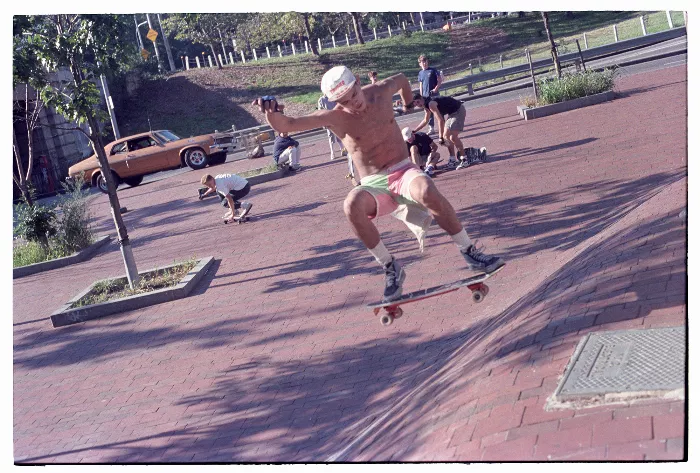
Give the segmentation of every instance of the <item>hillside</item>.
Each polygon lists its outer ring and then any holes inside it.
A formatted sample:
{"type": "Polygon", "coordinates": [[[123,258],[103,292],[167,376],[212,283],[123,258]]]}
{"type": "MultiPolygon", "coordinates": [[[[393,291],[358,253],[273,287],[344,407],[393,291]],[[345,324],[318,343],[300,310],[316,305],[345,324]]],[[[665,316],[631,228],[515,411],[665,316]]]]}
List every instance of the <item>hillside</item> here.
{"type": "MultiPolygon", "coordinates": [[[[345,64],[364,78],[369,70],[378,70],[380,79],[402,71],[414,83],[418,71],[417,58],[422,53],[431,57],[431,64],[443,70],[448,79],[464,71],[470,63],[482,58],[495,61],[501,53],[506,57],[521,55],[524,48],[546,53],[547,46],[542,21],[537,11],[522,18],[504,17],[482,20],[449,32],[414,33],[408,37],[399,35],[380,41],[323,51],[320,56],[302,55],[226,66],[221,70],[214,68],[193,69],[141,80],[141,84],[131,96],[119,96],[119,91],[112,92],[120,105],[116,111],[121,133],[125,135],[142,131],[151,128],[168,128],[184,136],[229,129],[234,123],[238,129],[258,125],[264,118],[250,103],[257,96],[269,94],[282,98],[290,116],[315,110],[315,103],[320,94],[320,80],[325,70],[337,64],[345,64]]],[[[550,17],[555,40],[634,19],[647,12],[607,12],[574,12],[572,19],[563,12],[551,12],[550,17]]]]}

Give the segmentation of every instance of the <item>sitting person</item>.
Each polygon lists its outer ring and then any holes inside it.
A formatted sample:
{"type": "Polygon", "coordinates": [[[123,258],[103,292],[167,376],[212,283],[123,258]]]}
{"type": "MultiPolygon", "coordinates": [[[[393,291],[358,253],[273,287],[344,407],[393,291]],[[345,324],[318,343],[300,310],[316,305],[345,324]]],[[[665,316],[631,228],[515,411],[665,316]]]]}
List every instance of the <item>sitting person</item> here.
{"type": "Polygon", "coordinates": [[[202,200],[207,195],[215,192],[219,195],[222,205],[230,210],[223,216],[224,220],[229,221],[238,218],[244,218],[250,211],[252,207],[252,203],[239,200],[250,193],[250,185],[247,180],[235,174],[220,174],[215,177],[209,174],[204,174],[200,180],[201,184],[209,188],[204,193],[200,193],[199,200],[202,200]],[[235,215],[236,211],[243,208],[239,215],[235,215]]]}
{"type": "Polygon", "coordinates": [[[282,167],[286,165],[292,170],[295,171],[300,168],[299,160],[301,154],[299,142],[291,138],[288,133],[279,133],[274,142],[273,158],[278,167],[282,167]]]}
{"type": "Polygon", "coordinates": [[[410,159],[415,164],[423,169],[428,176],[432,176],[440,159],[440,155],[437,151],[438,147],[426,133],[420,132],[414,132],[408,127],[402,128],[402,133],[404,140],[407,144],[410,159]]]}

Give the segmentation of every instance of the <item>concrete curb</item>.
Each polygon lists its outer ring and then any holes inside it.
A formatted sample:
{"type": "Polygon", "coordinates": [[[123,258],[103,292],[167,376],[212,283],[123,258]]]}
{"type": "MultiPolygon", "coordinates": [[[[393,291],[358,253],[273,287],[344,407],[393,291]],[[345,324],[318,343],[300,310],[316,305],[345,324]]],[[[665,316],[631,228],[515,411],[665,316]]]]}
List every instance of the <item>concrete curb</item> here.
{"type": "Polygon", "coordinates": [[[13,279],[21,278],[33,274],[63,267],[81,262],[91,257],[103,246],[111,239],[111,235],[105,235],[97,238],[95,242],[83,249],[73,254],[68,256],[47,261],[19,267],[13,268],[13,279]]]}
{"type": "MultiPolygon", "coordinates": [[[[97,281],[84,290],[53,313],[50,317],[54,328],[82,322],[129,310],[132,310],[169,301],[185,298],[199,282],[206,273],[215,259],[210,256],[199,260],[196,266],[183,277],[178,284],[173,287],[157,290],[149,293],[136,295],[107,302],[89,305],[71,309],[71,305],[89,293],[96,284],[113,279],[125,279],[125,277],[108,279],[97,281]]],[[[155,268],[138,273],[144,275],[155,271],[177,266],[173,264],[167,266],[155,268]]]]}
{"type": "Polygon", "coordinates": [[[278,179],[283,177],[287,174],[284,170],[280,169],[270,173],[260,174],[250,177],[245,178],[249,183],[252,186],[266,182],[278,179]]]}
{"type": "Polygon", "coordinates": [[[544,106],[530,108],[523,106],[517,106],[518,114],[526,120],[529,120],[568,111],[612,100],[615,96],[614,90],[588,96],[544,106]]]}

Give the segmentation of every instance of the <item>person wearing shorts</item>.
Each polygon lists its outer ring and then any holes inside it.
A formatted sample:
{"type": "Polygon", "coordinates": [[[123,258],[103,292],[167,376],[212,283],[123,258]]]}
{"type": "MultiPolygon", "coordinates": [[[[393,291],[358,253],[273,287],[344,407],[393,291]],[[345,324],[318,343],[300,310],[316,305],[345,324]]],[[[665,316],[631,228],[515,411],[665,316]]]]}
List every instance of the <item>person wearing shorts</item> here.
{"type": "Polygon", "coordinates": [[[464,147],[459,137],[459,133],[463,130],[466,116],[466,110],[460,101],[450,97],[432,97],[427,100],[418,93],[413,96],[413,106],[425,108],[425,116],[423,120],[413,131],[420,131],[427,123],[432,113],[438,123],[439,141],[441,144],[445,144],[449,152],[449,156],[448,167],[453,167],[457,165],[457,160],[465,159],[464,147]]]}
{"type": "Polygon", "coordinates": [[[205,173],[200,180],[201,184],[208,188],[205,193],[200,193],[199,198],[201,200],[207,195],[215,192],[219,195],[222,205],[230,209],[223,217],[224,220],[228,220],[233,219],[239,209],[243,209],[237,217],[242,218],[246,216],[250,211],[252,207],[252,203],[240,200],[249,194],[250,190],[250,185],[247,180],[235,174],[221,174],[214,176],[205,173]]]}
{"type": "Polygon", "coordinates": [[[325,127],[334,132],[352,155],[360,185],[350,191],[344,202],[344,211],[353,231],[385,271],[384,301],[395,300],[401,296],[405,274],[403,267],[389,252],[372,220],[388,213],[405,223],[417,238],[422,250],[425,233],[433,219],[452,237],[470,269],[485,272],[492,272],[504,265],[503,259],[480,252],[470,239],[451,205],[439,191],[432,179],[408,160],[406,145],[392,111],[392,96],[399,92],[406,110],[413,107],[410,83],[401,73],[362,87],[354,74],[346,66],[336,66],[325,73],[321,81],[321,89],[328,99],[337,103],[333,110],[320,110],[301,117],[292,117],[277,112],[276,100],[258,98],[253,102],[265,115],[267,121],[276,131],[294,133],[316,128],[325,127]]]}

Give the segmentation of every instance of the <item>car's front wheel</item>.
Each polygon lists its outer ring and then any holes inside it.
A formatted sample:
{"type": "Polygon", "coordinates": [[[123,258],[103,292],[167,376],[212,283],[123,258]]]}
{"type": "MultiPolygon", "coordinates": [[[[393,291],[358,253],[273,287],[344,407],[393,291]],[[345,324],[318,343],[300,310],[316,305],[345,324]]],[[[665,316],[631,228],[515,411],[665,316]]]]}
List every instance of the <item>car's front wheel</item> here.
{"type": "Polygon", "coordinates": [[[205,152],[200,148],[194,148],[186,151],[185,156],[185,161],[186,165],[195,170],[203,169],[207,166],[209,159],[205,152]]]}
{"type": "MultiPolygon", "coordinates": [[[[96,185],[100,191],[104,193],[108,193],[107,182],[103,175],[100,173],[96,180],[96,185]]],[[[112,176],[116,187],[118,187],[120,180],[119,176],[112,170],[112,176]]]]}
{"type": "Polygon", "coordinates": [[[143,181],[143,176],[134,176],[132,177],[124,178],[123,181],[128,185],[132,187],[136,187],[137,186],[143,181]]]}

